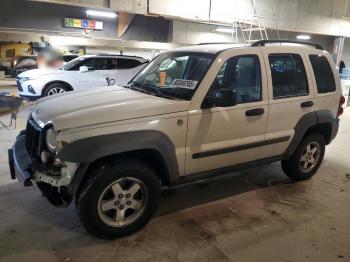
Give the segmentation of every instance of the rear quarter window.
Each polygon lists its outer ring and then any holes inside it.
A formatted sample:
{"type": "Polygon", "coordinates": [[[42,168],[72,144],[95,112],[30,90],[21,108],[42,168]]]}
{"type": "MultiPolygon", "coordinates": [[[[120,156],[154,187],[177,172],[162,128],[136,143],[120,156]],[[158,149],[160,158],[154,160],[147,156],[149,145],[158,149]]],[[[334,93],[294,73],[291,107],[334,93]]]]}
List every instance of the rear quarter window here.
{"type": "Polygon", "coordinates": [[[309,57],[313,70],[316,81],[318,93],[325,93],[334,92],[336,89],[336,85],[334,75],[331,67],[326,57],[321,55],[309,55],[309,57]]]}

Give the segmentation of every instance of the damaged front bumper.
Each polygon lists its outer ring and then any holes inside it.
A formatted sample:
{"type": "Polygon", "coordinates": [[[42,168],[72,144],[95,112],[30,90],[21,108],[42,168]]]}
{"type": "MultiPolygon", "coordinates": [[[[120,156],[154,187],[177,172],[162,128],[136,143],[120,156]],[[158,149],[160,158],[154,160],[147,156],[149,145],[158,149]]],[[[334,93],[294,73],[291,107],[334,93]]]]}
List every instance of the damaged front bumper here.
{"type": "Polygon", "coordinates": [[[28,153],[25,146],[25,137],[26,136],[22,135],[17,138],[15,143],[13,146],[13,148],[8,150],[9,163],[10,169],[11,178],[14,179],[19,179],[17,180],[25,185],[23,186],[32,186],[32,181],[31,183],[32,175],[32,170],[33,162],[28,153]]]}
{"type": "Polygon", "coordinates": [[[34,181],[42,192],[44,196],[46,196],[51,203],[55,205],[67,205],[70,203],[77,188],[72,181],[79,167],[79,164],[73,163],[65,163],[61,170],[61,175],[50,175],[46,173],[42,166],[39,168],[39,164],[32,160],[25,146],[25,134],[23,134],[18,136],[12,148],[8,150],[9,162],[11,178],[16,179],[25,186],[32,186],[34,181]]]}

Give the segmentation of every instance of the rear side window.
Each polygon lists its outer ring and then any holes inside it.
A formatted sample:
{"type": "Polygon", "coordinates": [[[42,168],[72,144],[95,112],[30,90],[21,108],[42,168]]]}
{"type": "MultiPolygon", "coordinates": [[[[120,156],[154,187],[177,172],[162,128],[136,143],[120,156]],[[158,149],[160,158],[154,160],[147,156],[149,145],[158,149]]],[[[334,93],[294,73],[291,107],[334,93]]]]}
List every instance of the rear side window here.
{"type": "Polygon", "coordinates": [[[142,62],[138,62],[140,61],[134,59],[118,58],[117,65],[117,69],[128,69],[136,67],[142,64],[140,63],[142,62]]]}
{"type": "Polygon", "coordinates": [[[273,98],[276,99],[288,98],[293,97],[304,96],[309,94],[309,90],[307,77],[305,69],[304,64],[300,55],[294,54],[269,54],[269,60],[271,72],[273,88],[273,98]]]}
{"type": "Polygon", "coordinates": [[[116,69],[117,61],[117,59],[115,58],[108,58],[107,61],[107,68],[108,70],[112,70],[116,69]]]}
{"type": "Polygon", "coordinates": [[[323,93],[334,92],[336,89],[336,85],[333,72],[331,67],[326,57],[325,57],[321,55],[310,55],[309,57],[311,62],[316,81],[318,93],[323,93]]]}

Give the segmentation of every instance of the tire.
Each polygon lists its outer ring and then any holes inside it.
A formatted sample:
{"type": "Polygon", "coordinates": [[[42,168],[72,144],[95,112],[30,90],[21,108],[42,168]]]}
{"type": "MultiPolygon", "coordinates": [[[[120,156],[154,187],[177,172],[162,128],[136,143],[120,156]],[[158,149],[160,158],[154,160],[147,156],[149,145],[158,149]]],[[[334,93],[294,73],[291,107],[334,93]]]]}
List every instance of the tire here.
{"type": "Polygon", "coordinates": [[[322,162],[324,157],[325,149],[325,139],[321,134],[317,133],[312,133],[304,138],[299,145],[292,156],[289,159],[281,161],[281,166],[285,174],[292,179],[297,181],[301,181],[309,179],[316,173],[322,162]],[[315,147],[317,148],[314,154],[315,147]]]}
{"type": "Polygon", "coordinates": [[[145,162],[135,159],[124,159],[103,164],[92,173],[90,178],[80,191],[79,195],[76,198],[76,207],[78,215],[82,223],[88,232],[97,237],[105,239],[112,239],[128,235],[140,229],[146,225],[158,207],[161,189],[161,184],[154,171],[145,162]],[[140,189],[134,193],[136,187],[137,183],[140,189]],[[125,221],[119,219],[124,216],[125,221]]]}
{"type": "Polygon", "coordinates": [[[63,93],[70,91],[68,87],[63,84],[59,83],[53,83],[46,87],[43,93],[43,95],[44,97],[53,95],[63,93]]]}

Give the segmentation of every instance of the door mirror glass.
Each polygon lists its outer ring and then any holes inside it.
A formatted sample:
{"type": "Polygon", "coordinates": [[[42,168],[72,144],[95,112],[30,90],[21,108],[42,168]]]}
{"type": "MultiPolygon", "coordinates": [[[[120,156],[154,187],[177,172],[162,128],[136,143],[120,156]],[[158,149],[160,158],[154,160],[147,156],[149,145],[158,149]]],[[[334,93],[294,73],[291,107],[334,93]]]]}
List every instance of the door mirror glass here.
{"type": "Polygon", "coordinates": [[[90,71],[88,70],[90,69],[86,66],[80,66],[79,69],[80,72],[83,73],[90,71]]]}
{"type": "Polygon", "coordinates": [[[229,88],[219,88],[221,89],[217,89],[213,94],[212,101],[212,105],[218,107],[228,107],[233,106],[237,104],[237,99],[236,90],[233,90],[229,88]]]}

